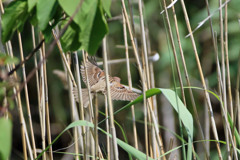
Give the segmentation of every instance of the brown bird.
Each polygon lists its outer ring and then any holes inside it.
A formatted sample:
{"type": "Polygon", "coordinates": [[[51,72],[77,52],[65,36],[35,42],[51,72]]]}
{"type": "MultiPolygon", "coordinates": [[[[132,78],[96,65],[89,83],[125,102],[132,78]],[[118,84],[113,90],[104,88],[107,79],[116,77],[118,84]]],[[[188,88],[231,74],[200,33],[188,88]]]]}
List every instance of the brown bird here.
{"type": "MultiPolygon", "coordinates": [[[[96,62],[93,60],[89,59],[86,63],[86,69],[82,64],[81,67],[81,73],[83,82],[87,85],[87,81],[85,69],[87,72],[90,87],[90,91],[92,95],[93,98],[93,94],[99,92],[105,95],[107,94],[106,84],[105,79],[105,72],[97,66],[96,62]]],[[[110,90],[112,100],[115,100],[130,101],[135,99],[140,95],[128,89],[123,85],[120,82],[120,78],[118,77],[113,77],[109,76],[110,90]]],[[[85,89],[82,89],[83,101],[83,107],[87,107],[89,103],[89,99],[88,92],[87,88],[83,88],[85,89]]],[[[73,89],[74,96],[76,101],[79,103],[77,87],[73,89]]]]}

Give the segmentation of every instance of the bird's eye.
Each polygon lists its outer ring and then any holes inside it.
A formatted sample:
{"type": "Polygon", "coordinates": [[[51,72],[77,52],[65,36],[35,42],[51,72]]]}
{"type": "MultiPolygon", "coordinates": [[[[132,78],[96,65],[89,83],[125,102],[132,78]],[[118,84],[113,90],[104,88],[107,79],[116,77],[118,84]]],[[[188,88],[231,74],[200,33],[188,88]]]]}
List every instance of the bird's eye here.
{"type": "Polygon", "coordinates": [[[101,72],[102,71],[98,72],[97,77],[99,78],[101,73],[101,72]]]}

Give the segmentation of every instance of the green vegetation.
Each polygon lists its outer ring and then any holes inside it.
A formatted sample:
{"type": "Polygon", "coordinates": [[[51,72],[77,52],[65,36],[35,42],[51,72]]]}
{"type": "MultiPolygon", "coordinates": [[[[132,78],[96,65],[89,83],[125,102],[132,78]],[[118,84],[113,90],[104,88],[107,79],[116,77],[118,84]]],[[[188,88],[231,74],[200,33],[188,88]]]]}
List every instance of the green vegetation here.
{"type": "MultiPolygon", "coordinates": [[[[15,159],[51,159],[164,159],[238,159],[240,154],[240,109],[239,92],[240,70],[240,36],[239,12],[240,0],[224,1],[186,1],[180,0],[176,2],[161,0],[141,1],[123,0],[119,1],[103,0],[18,0],[0,2],[1,16],[0,77],[0,160],[15,159]],[[104,94],[93,94],[93,100],[86,109],[81,102],[82,88],[88,88],[94,85],[83,84],[83,77],[80,73],[81,65],[86,67],[86,61],[96,58],[99,67],[103,69],[105,74],[114,77],[104,94]],[[131,102],[111,100],[111,95],[115,94],[111,88],[113,83],[119,80],[116,76],[122,78],[120,82],[141,95],[131,102]],[[81,100],[76,103],[74,92],[81,93],[76,97],[81,100]]],[[[117,83],[117,90],[126,87],[117,83]]],[[[101,75],[89,73],[92,77],[101,75]]]]}

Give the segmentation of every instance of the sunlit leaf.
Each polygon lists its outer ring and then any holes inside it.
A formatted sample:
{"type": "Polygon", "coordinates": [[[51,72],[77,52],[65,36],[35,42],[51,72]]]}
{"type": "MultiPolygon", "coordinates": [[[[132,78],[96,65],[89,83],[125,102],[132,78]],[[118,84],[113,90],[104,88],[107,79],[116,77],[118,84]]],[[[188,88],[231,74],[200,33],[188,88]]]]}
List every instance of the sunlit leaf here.
{"type": "MultiPolygon", "coordinates": [[[[68,27],[64,34],[63,35],[60,40],[61,40],[61,43],[63,47],[63,49],[65,52],[68,51],[75,51],[79,49],[79,47],[81,44],[79,41],[79,34],[80,30],[79,26],[74,23],[76,22],[72,22],[68,27]]],[[[62,24],[64,25],[67,23],[62,24]]]]}
{"type": "Polygon", "coordinates": [[[111,11],[110,13],[111,4],[111,0],[102,0],[101,3],[102,1],[103,8],[105,12],[106,12],[109,17],[111,17],[111,11]]]}
{"type": "MultiPolygon", "coordinates": [[[[188,134],[188,159],[191,159],[192,155],[192,147],[193,131],[193,119],[191,113],[189,112],[175,92],[169,89],[157,88],[152,88],[146,92],[146,97],[148,98],[155,95],[162,93],[167,99],[171,105],[175,110],[178,114],[178,115],[184,126],[188,134]]],[[[115,114],[135,104],[143,101],[143,94],[136,99],[125,106],[114,113],[115,114]]]]}
{"type": "Polygon", "coordinates": [[[38,24],[41,31],[45,29],[48,26],[49,22],[53,17],[57,9],[58,5],[58,4],[57,0],[47,0],[49,1],[43,0],[38,0],[37,7],[37,14],[38,24]]]}
{"type": "Polygon", "coordinates": [[[38,1],[36,0],[27,0],[28,4],[28,12],[30,12],[36,5],[38,1]]]}
{"type": "MultiPolygon", "coordinates": [[[[81,7],[75,16],[73,20],[78,25],[80,29],[78,43],[79,41],[79,48],[82,49],[86,50],[89,54],[94,55],[96,52],[102,40],[107,33],[108,32],[108,28],[106,20],[104,16],[103,9],[103,7],[100,0],[84,0],[81,6],[81,7]]],[[[80,1],[81,0],[75,0],[77,1],[71,0],[70,1],[59,0],[59,3],[65,12],[70,16],[72,16],[79,5],[80,1]]]]}
{"type": "Polygon", "coordinates": [[[2,41],[5,42],[6,42],[11,39],[11,38],[16,30],[22,31],[24,25],[26,21],[29,16],[28,12],[28,8],[27,1],[17,0],[19,1],[13,1],[5,8],[5,12],[2,16],[2,41]]]}

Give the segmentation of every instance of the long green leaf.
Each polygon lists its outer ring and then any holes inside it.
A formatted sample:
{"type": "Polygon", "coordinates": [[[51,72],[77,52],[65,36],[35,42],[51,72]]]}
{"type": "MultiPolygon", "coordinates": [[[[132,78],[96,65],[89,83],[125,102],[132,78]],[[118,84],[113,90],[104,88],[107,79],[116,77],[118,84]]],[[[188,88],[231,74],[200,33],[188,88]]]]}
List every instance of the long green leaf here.
{"type": "MultiPolygon", "coordinates": [[[[175,92],[170,89],[157,88],[153,88],[147,91],[146,92],[146,97],[148,98],[158,94],[163,93],[163,94],[168,100],[172,106],[176,111],[179,115],[179,116],[185,127],[188,133],[191,138],[193,137],[193,119],[191,114],[184,105],[180,99],[176,94],[175,92]]],[[[143,94],[136,99],[123,107],[115,112],[114,114],[116,114],[125,109],[133,105],[143,101],[143,94]]]]}
{"type": "MultiPolygon", "coordinates": [[[[78,120],[78,121],[73,122],[69,125],[54,139],[51,144],[47,146],[45,150],[40,153],[36,159],[39,159],[45,151],[47,151],[51,145],[55,143],[60,137],[63,133],[71,128],[79,126],[85,126],[93,128],[94,126],[94,124],[87,121],[82,120],[78,120]]],[[[146,154],[145,154],[138,150],[126,143],[118,139],[117,140],[118,145],[122,147],[125,151],[131,154],[137,158],[138,159],[142,159],[140,160],[146,159],[146,154]]],[[[100,128],[98,127],[99,131],[100,130],[104,133],[111,137],[111,135],[100,128]]],[[[152,158],[148,157],[149,160],[153,160],[152,158]]]]}
{"type": "MultiPolygon", "coordinates": [[[[148,98],[154,95],[156,95],[162,93],[167,99],[178,114],[178,115],[184,126],[188,134],[188,155],[187,159],[191,159],[192,157],[192,148],[193,130],[193,119],[191,113],[189,112],[175,92],[169,89],[158,88],[154,88],[149,90],[146,92],[146,97],[148,98]]],[[[135,100],[131,102],[125,106],[114,113],[115,114],[116,114],[125,109],[135,104],[143,101],[143,95],[141,95],[135,100]]]]}

